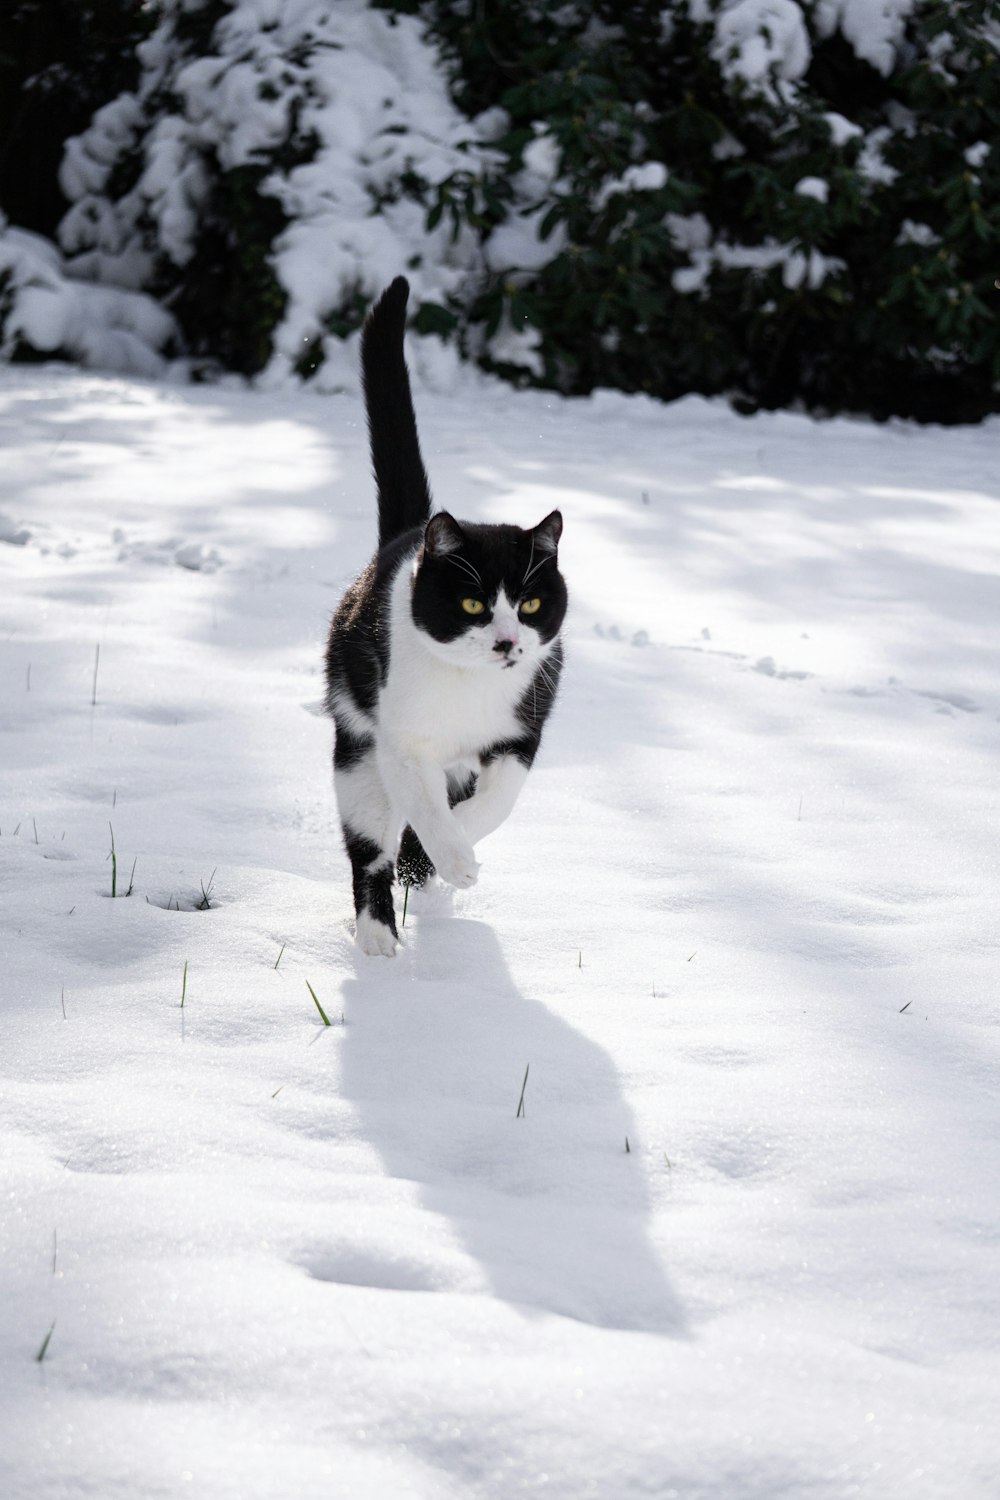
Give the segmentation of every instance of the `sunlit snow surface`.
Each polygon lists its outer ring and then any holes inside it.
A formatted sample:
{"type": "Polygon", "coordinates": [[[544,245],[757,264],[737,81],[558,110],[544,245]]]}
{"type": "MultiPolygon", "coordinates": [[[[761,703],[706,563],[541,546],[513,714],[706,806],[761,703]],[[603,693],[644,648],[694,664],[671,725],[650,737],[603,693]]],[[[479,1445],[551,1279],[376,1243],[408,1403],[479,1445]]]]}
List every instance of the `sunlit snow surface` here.
{"type": "Polygon", "coordinates": [[[611,395],[575,404],[473,383],[417,401],[435,498],[462,517],[534,523],[559,504],[571,597],[565,689],[520,805],[483,848],[479,886],[411,904],[398,960],[356,958],[329,774],[330,728],[320,714],[322,637],[339,593],[368,556],[376,528],[363,421],[356,399],[170,387],[25,367],[0,374],[0,976],[0,1429],[3,1500],[320,1500],[522,1500],[995,1499],[998,1462],[997,750],[1000,746],[998,422],[962,431],[737,415],[695,398],[667,407],[611,395]]]}

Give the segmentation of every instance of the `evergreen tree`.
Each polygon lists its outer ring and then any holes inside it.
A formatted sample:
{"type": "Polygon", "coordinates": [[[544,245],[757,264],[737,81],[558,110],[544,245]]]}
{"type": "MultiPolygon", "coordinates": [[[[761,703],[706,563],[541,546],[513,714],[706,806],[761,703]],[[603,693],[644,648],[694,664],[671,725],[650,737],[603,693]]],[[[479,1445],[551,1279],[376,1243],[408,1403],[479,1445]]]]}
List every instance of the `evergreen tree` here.
{"type": "Polygon", "coordinates": [[[142,47],[140,85],[99,110],[88,130],[68,145],[62,180],[74,204],[59,232],[77,273],[153,290],[180,321],[191,355],[251,375],[268,365],[310,376],[324,367],[346,334],[359,328],[368,302],[405,263],[416,271],[424,261],[431,290],[454,281],[448,270],[462,260],[446,232],[427,235],[423,203],[429,183],[447,176],[460,161],[454,141],[471,133],[448,99],[435,56],[415,21],[391,18],[360,0],[305,0],[294,7],[236,0],[157,0],[158,25],[142,47]]]}
{"type": "Polygon", "coordinates": [[[151,27],[151,11],[142,0],[6,0],[0,37],[0,203],[9,219],[25,228],[51,236],[68,205],[59,187],[58,170],[66,139],[86,127],[96,109],[123,89],[133,87],[140,70],[135,48],[151,27]]]}
{"type": "MultiPolygon", "coordinates": [[[[401,269],[412,277],[415,330],[514,380],[581,394],[602,385],[669,398],[691,391],[725,394],[746,409],[801,403],[816,411],[853,410],[955,421],[998,409],[1000,360],[994,280],[1000,270],[1000,0],[892,0],[490,0],[151,0],[92,0],[77,9],[104,19],[100,37],[121,36],[129,61],[92,69],[40,73],[89,110],[98,94],[107,100],[66,148],[60,181],[72,205],[59,230],[73,277],[153,293],[177,320],[195,362],[278,379],[294,374],[330,387],[352,381],[349,344],[372,297],[401,269]]],[[[22,257],[13,283],[0,255],[0,333],[13,290],[31,281],[22,257]]],[[[17,0],[21,39],[37,32],[41,0],[17,0]]],[[[23,211],[43,226],[53,204],[23,211]]]]}
{"type": "Polygon", "coordinates": [[[486,7],[442,0],[390,0],[421,16],[445,51],[455,96],[466,112],[502,111],[498,164],[464,170],[441,186],[435,211],[479,228],[488,270],[471,308],[453,309],[458,319],[486,326],[485,361],[573,393],[607,385],[669,397],[690,390],[733,393],[748,407],[803,401],[811,407],[962,420],[996,408],[1000,362],[994,283],[1000,240],[1000,9],[994,0],[915,0],[892,7],[850,5],[844,0],[641,0],[554,4],[509,0],[486,7]],[[488,335],[506,322],[529,335],[530,357],[513,366],[492,352],[488,335]]]}

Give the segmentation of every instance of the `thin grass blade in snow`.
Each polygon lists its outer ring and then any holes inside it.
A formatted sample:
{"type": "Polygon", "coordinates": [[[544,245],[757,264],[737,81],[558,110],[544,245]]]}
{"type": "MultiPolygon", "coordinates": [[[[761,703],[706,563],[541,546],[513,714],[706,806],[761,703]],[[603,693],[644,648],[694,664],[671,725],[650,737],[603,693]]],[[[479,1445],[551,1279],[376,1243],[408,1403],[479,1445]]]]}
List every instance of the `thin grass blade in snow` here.
{"type": "Polygon", "coordinates": [[[36,1362],[40,1363],[44,1361],[56,1324],[54,1320],[43,1340],[36,1357],[36,1362]]]}
{"type": "Polygon", "coordinates": [[[331,1023],[308,980],[305,980],[306,985],[322,1020],[324,1026],[330,1026],[331,1023]]]}

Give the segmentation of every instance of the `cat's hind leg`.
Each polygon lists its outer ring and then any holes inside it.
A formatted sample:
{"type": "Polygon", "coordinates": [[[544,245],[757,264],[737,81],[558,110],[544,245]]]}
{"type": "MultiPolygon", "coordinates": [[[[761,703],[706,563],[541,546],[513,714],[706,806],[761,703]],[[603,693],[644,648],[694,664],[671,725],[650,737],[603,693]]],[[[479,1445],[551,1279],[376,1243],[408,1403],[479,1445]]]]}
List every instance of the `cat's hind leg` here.
{"type": "Polygon", "coordinates": [[[338,729],[334,758],[334,783],[346,849],[351,863],[356,921],[356,941],[364,953],[371,956],[393,956],[399,943],[394,910],[393,887],[397,825],[379,774],[371,744],[338,729]]]}
{"type": "Polygon", "coordinates": [[[356,833],[344,826],[345,843],[352,866],[356,923],[356,942],[365,954],[371,956],[394,956],[398,945],[398,934],[395,921],[393,893],[393,864],[376,842],[356,833]]]}
{"type": "Polygon", "coordinates": [[[424,886],[434,875],[434,867],[413,829],[407,824],[401,839],[396,865],[398,878],[401,884],[418,889],[424,886]]]}

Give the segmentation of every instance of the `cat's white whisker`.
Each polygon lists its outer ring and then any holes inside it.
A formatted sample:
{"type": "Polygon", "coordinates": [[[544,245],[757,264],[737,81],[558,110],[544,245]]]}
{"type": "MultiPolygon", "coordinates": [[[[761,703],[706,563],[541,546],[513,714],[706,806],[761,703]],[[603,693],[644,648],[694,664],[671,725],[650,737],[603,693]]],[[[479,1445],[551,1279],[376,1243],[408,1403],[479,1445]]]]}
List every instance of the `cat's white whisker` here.
{"type": "Polygon", "coordinates": [[[452,555],[446,554],[445,559],[466,572],[481,589],[483,587],[481,578],[477,570],[469,563],[464,559],[458,558],[452,555]]]}
{"type": "Polygon", "coordinates": [[[556,683],[546,671],[544,667],[539,664],[536,674],[536,679],[540,678],[549,690],[554,693],[556,689],[556,683]]]}
{"type": "Polygon", "coordinates": [[[533,575],[546,563],[552,560],[551,556],[546,556],[542,558],[526,573],[521,586],[523,588],[533,575]]]}

